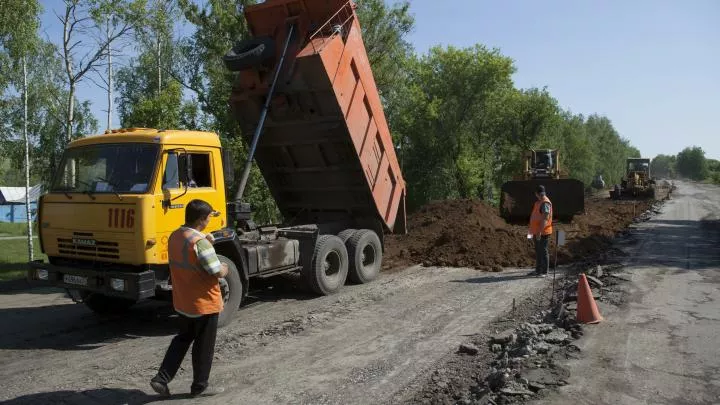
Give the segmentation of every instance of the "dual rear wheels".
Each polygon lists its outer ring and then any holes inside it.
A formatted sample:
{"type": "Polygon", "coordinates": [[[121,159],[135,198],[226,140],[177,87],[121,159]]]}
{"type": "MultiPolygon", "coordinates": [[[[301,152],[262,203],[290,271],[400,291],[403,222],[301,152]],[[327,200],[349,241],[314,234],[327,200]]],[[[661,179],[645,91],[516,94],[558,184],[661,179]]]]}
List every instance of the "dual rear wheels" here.
{"type": "Polygon", "coordinates": [[[345,283],[347,279],[354,283],[366,283],[375,279],[379,273],[382,261],[382,246],[379,238],[375,232],[366,229],[356,230],[348,229],[337,235],[322,235],[318,237],[311,262],[309,267],[303,269],[303,274],[311,290],[319,294],[328,295],[337,292],[345,283]]]}

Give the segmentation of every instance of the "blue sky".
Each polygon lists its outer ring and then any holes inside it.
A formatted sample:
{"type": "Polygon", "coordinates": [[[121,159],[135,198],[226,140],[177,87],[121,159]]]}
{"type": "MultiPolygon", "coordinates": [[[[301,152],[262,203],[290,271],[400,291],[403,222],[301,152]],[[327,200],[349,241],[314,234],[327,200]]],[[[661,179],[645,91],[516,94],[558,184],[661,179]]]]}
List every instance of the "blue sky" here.
{"type": "MultiPolygon", "coordinates": [[[[618,132],[639,148],[644,156],[652,157],[659,153],[674,154],[691,145],[702,146],[708,157],[720,160],[720,0],[630,0],[589,1],[585,0],[496,0],[457,0],[453,1],[411,0],[411,10],[416,19],[416,26],[409,39],[419,53],[435,45],[471,46],[476,43],[499,48],[503,54],[515,59],[517,70],[514,80],[519,87],[547,87],[563,108],[582,114],[598,113],[610,118],[618,132]]],[[[80,98],[93,100],[93,110],[103,124],[104,97],[87,81],[79,93],[80,98]]],[[[43,0],[46,12],[42,23],[52,38],[61,38],[61,31],[49,13],[49,8],[59,5],[56,0],[43,0]]]]}

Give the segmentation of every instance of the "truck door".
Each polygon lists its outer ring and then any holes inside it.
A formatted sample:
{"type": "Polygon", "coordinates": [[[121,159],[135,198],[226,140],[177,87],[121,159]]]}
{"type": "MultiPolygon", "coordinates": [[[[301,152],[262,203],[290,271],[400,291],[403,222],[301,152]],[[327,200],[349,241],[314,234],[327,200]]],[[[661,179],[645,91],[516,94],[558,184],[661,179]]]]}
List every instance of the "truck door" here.
{"type": "MultiPolygon", "coordinates": [[[[218,177],[214,172],[213,159],[217,157],[209,150],[193,150],[178,149],[166,151],[163,155],[160,182],[160,193],[156,193],[157,228],[160,245],[161,262],[167,262],[167,245],[170,234],[179,227],[185,223],[185,208],[189,202],[195,199],[201,199],[212,205],[214,209],[224,213],[224,193],[218,190],[218,177]]],[[[206,232],[223,228],[225,216],[212,218],[206,232]]]]}

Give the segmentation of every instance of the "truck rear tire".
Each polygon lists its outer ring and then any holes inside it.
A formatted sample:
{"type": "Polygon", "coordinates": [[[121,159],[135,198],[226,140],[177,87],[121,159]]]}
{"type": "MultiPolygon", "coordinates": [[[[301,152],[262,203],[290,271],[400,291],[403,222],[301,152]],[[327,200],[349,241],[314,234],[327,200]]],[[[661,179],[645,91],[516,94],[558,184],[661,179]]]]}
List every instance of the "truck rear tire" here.
{"type": "Polygon", "coordinates": [[[356,231],[347,241],[348,254],[350,259],[349,272],[349,278],[353,283],[362,284],[367,283],[377,278],[381,267],[382,259],[382,246],[379,238],[375,232],[367,229],[356,231]]]}
{"type": "Polygon", "coordinates": [[[238,309],[242,301],[243,291],[243,285],[237,267],[234,262],[227,257],[222,255],[216,255],[221,263],[225,263],[228,267],[228,273],[226,277],[219,280],[224,305],[222,311],[219,315],[218,323],[218,327],[223,327],[230,323],[235,316],[238,309]]]}
{"type": "Polygon", "coordinates": [[[137,301],[128,299],[103,295],[95,293],[86,293],[88,294],[80,293],[83,298],[83,303],[95,313],[103,315],[124,313],[132,306],[137,302],[137,301]]]}
{"type": "Polygon", "coordinates": [[[346,241],[358,230],[352,229],[348,229],[341,231],[338,235],[338,236],[342,241],[344,243],[348,242],[346,241]]]}
{"type": "Polygon", "coordinates": [[[338,236],[330,235],[320,235],[317,240],[311,262],[309,268],[303,268],[303,275],[307,283],[311,290],[318,294],[325,295],[329,295],[338,291],[345,283],[348,273],[348,254],[346,246],[338,236]]]}

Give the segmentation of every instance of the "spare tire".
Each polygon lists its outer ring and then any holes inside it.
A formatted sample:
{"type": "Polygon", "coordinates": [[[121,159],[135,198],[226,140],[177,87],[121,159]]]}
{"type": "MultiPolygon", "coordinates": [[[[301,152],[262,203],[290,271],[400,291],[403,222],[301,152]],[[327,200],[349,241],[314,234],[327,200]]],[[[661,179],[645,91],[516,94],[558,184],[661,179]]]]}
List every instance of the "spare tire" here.
{"type": "Polygon", "coordinates": [[[219,254],[217,256],[221,263],[225,263],[228,267],[228,275],[223,279],[219,279],[222,297],[224,305],[223,310],[219,315],[218,324],[219,329],[229,324],[235,316],[243,298],[243,287],[239,272],[235,263],[227,257],[219,254]]]}
{"type": "Polygon", "coordinates": [[[260,65],[261,63],[275,55],[275,41],[271,38],[266,36],[263,37],[252,38],[237,42],[226,54],[223,58],[226,67],[231,71],[240,71],[260,65]]]}

